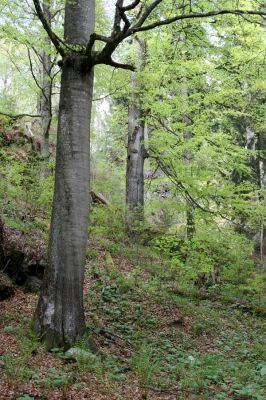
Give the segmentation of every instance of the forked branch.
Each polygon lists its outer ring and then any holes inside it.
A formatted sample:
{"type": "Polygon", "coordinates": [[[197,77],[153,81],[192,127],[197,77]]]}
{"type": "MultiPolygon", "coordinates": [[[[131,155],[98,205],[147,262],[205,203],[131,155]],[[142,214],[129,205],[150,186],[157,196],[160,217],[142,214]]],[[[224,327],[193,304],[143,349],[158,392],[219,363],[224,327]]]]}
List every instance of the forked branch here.
{"type": "MultiPolygon", "coordinates": [[[[109,37],[93,33],[86,47],[85,55],[89,56],[91,66],[98,64],[107,64],[119,68],[127,69],[133,71],[135,68],[131,65],[118,63],[112,60],[112,55],[119,45],[122,42],[127,38],[139,32],[147,31],[158,27],[171,24],[186,19],[196,19],[212,17],[223,15],[236,15],[244,18],[247,16],[255,16],[266,17],[266,11],[246,10],[222,10],[203,12],[198,13],[192,12],[185,14],[180,14],[144,25],[154,10],[164,0],[153,0],[149,6],[143,7],[139,12],[134,25],[131,24],[126,12],[134,9],[140,4],[144,4],[139,0],[133,0],[131,4],[124,6],[124,0],[117,0],[112,32],[109,37]],[[102,50],[93,52],[93,47],[96,41],[103,41],[105,45],[102,50]],[[121,22],[125,23],[121,30],[121,22]]],[[[65,49],[69,47],[53,32],[50,25],[46,19],[40,4],[40,0],[33,0],[37,14],[43,26],[54,45],[64,59],[65,53],[65,49]]],[[[184,10],[185,6],[181,6],[176,8],[184,10]]]]}

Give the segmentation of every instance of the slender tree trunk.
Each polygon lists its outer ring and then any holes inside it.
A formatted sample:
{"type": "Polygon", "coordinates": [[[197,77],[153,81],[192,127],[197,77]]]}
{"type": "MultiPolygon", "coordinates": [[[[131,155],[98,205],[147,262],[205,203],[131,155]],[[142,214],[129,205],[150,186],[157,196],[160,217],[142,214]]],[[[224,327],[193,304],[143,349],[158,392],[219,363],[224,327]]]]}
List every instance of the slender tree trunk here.
{"type": "MultiPolygon", "coordinates": [[[[66,55],[63,61],[62,71],[56,160],[55,185],[49,249],[49,265],[45,272],[44,280],[35,316],[34,325],[35,330],[50,347],[65,346],[69,345],[84,334],[85,328],[83,305],[83,285],[88,223],[89,189],[89,138],[91,107],[93,86],[93,72],[86,68],[88,61],[82,54],[73,52],[66,55]]],[[[74,2],[67,2],[65,16],[65,40],[72,45],[85,45],[94,29],[94,21],[95,5],[94,0],[81,0],[74,2]]]]}
{"type": "MultiPolygon", "coordinates": [[[[254,130],[247,126],[246,129],[246,139],[245,148],[253,151],[253,152],[257,151],[257,154],[251,154],[249,157],[249,161],[252,168],[256,174],[257,183],[260,189],[258,196],[256,200],[265,205],[265,198],[263,194],[266,182],[266,177],[265,173],[266,169],[266,160],[265,156],[266,140],[263,134],[255,134],[254,130]]],[[[265,237],[265,223],[264,212],[261,217],[259,232],[255,235],[259,237],[259,247],[261,267],[265,270],[266,268],[266,260],[265,237]]],[[[252,98],[249,100],[252,101],[252,98]]]]}
{"type": "MultiPolygon", "coordinates": [[[[138,225],[143,219],[144,193],[144,163],[147,156],[147,152],[144,145],[144,136],[145,130],[144,113],[142,108],[140,91],[141,87],[138,81],[136,74],[132,72],[131,86],[132,84],[132,93],[128,111],[128,144],[127,161],[126,184],[126,215],[127,229],[129,233],[133,233],[137,229],[138,225]]],[[[138,70],[141,71],[143,67],[145,56],[145,43],[138,39],[137,44],[139,47],[139,58],[140,62],[138,70]]]]}
{"type": "MultiPolygon", "coordinates": [[[[265,151],[266,147],[266,140],[264,135],[260,134],[256,135],[254,131],[248,125],[246,128],[246,139],[245,148],[253,151],[253,152],[257,151],[257,154],[253,154],[249,156],[249,161],[252,168],[256,174],[257,183],[260,189],[258,196],[256,200],[263,204],[265,208],[265,198],[263,194],[265,188],[266,180],[266,155],[265,151]]],[[[266,260],[265,237],[265,220],[264,213],[262,213],[261,218],[259,232],[255,235],[259,237],[259,243],[260,261],[262,269],[266,270],[266,260]]],[[[249,99],[252,101],[252,98],[249,99]]]]}
{"type": "MultiPolygon", "coordinates": [[[[195,233],[195,224],[194,213],[194,209],[191,203],[191,201],[187,200],[186,201],[186,237],[189,241],[190,240],[192,239],[195,233]]],[[[192,162],[192,156],[193,158],[191,151],[187,151],[184,158],[185,165],[186,163],[189,168],[189,164],[192,162]]],[[[192,138],[192,135],[190,131],[185,131],[184,136],[185,140],[188,141],[192,138]]],[[[188,124],[189,124],[188,118],[184,117],[184,121],[188,124]]]]}
{"type": "Polygon", "coordinates": [[[186,220],[187,218],[186,225],[186,236],[188,240],[191,240],[193,237],[195,233],[195,225],[193,209],[190,203],[187,200],[186,220]]]}
{"type": "MultiPolygon", "coordinates": [[[[194,210],[192,205],[190,201],[186,199],[186,237],[189,241],[190,240],[192,239],[195,233],[195,229],[194,210]]],[[[183,122],[187,125],[187,129],[184,133],[184,138],[187,142],[192,139],[192,134],[190,130],[189,129],[190,121],[187,115],[184,114],[183,118],[183,122]]],[[[186,105],[188,102],[188,89],[186,79],[184,79],[184,85],[182,89],[182,100],[186,105]]],[[[192,160],[193,156],[191,151],[186,151],[185,155],[184,156],[184,162],[188,167],[192,160]]]]}
{"type": "MultiPolygon", "coordinates": [[[[262,192],[264,191],[266,182],[266,173],[265,175],[266,167],[265,151],[266,145],[266,141],[264,135],[259,135],[258,140],[257,146],[259,151],[259,155],[257,157],[257,166],[259,186],[262,192]]],[[[261,216],[260,235],[260,256],[261,266],[263,270],[266,270],[266,260],[265,237],[265,219],[264,215],[261,216]]],[[[259,199],[264,205],[265,207],[265,198],[263,194],[264,193],[260,193],[259,199]]]]}
{"type": "MultiPolygon", "coordinates": [[[[142,111],[141,112],[139,101],[139,94],[135,92],[132,96],[131,103],[129,106],[128,117],[128,150],[127,163],[126,186],[126,203],[129,210],[134,210],[136,207],[144,205],[144,175],[143,170],[145,157],[144,138],[144,123],[142,111]]],[[[132,86],[136,87],[136,82],[133,76],[132,81],[132,86]]]]}
{"type": "MultiPolygon", "coordinates": [[[[45,43],[45,48],[42,52],[41,58],[42,58],[41,72],[42,84],[42,91],[40,95],[39,106],[39,110],[41,117],[41,126],[42,138],[41,153],[44,158],[49,157],[49,139],[50,129],[52,117],[52,90],[51,71],[52,65],[50,49],[51,49],[51,42],[48,36],[46,36],[45,43]]],[[[50,0],[43,3],[43,12],[46,19],[51,27],[51,20],[52,20],[50,8],[50,0]]]]}

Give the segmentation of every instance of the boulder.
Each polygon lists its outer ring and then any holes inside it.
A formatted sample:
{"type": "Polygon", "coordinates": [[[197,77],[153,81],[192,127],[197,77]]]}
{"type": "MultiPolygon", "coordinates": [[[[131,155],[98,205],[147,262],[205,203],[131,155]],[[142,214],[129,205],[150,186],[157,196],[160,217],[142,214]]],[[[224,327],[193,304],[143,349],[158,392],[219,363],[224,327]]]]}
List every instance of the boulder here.
{"type": "Polygon", "coordinates": [[[0,301],[6,299],[12,295],[14,291],[14,286],[11,280],[4,272],[0,272],[0,301]]]}
{"type": "Polygon", "coordinates": [[[65,357],[70,360],[75,360],[82,359],[84,363],[85,362],[93,365],[97,360],[97,355],[92,353],[93,352],[87,351],[86,350],[76,347],[72,347],[74,348],[70,348],[65,354],[65,357]]]}
{"type": "Polygon", "coordinates": [[[24,285],[24,289],[26,291],[24,292],[35,293],[39,292],[40,289],[42,284],[42,280],[36,276],[29,276],[26,281],[24,285]]]}
{"type": "Polygon", "coordinates": [[[45,253],[46,247],[43,239],[36,231],[36,235],[25,233],[8,226],[0,219],[0,270],[4,271],[6,275],[10,277],[16,284],[21,286],[26,283],[28,291],[34,292],[38,291],[40,286],[40,282],[43,278],[44,270],[47,264],[45,253]]]}

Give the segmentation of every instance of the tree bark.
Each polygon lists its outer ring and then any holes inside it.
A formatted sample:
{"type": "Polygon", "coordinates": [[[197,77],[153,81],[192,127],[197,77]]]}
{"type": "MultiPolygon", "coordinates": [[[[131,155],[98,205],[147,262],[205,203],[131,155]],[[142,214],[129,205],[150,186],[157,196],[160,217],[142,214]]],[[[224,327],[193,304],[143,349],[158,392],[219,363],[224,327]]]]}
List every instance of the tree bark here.
{"type": "MultiPolygon", "coordinates": [[[[192,205],[190,201],[186,199],[186,237],[189,241],[190,240],[192,239],[195,233],[195,227],[194,210],[192,205]]],[[[183,121],[187,128],[184,133],[183,136],[185,140],[187,142],[192,139],[192,134],[190,130],[189,131],[190,120],[186,114],[186,112],[183,117],[183,121]]],[[[186,79],[183,79],[184,83],[183,84],[183,88],[181,89],[182,99],[183,103],[188,106],[188,99],[189,95],[188,90],[187,83],[186,79]]],[[[184,162],[188,167],[191,162],[192,162],[193,156],[192,152],[188,150],[188,151],[185,152],[184,157],[184,162]]]]}
{"type": "MultiPolygon", "coordinates": [[[[88,60],[82,53],[69,52],[63,59],[62,68],[57,145],[55,179],[55,187],[52,216],[49,249],[49,265],[45,272],[43,284],[34,320],[34,329],[47,344],[49,348],[70,345],[85,333],[85,323],[83,307],[83,284],[88,225],[89,187],[89,138],[93,83],[93,71],[87,68],[88,60]]],[[[81,0],[73,2],[67,2],[65,13],[65,40],[70,45],[86,45],[91,34],[94,30],[95,6],[94,0],[81,0]]]]}
{"type": "MultiPolygon", "coordinates": [[[[41,70],[42,89],[40,94],[39,105],[39,112],[41,116],[41,131],[42,135],[41,152],[42,156],[45,158],[49,157],[49,141],[50,129],[52,117],[52,89],[51,70],[52,68],[51,53],[46,50],[51,48],[51,42],[50,38],[46,35],[45,41],[45,45],[46,48],[42,51],[41,56],[42,61],[41,70]]],[[[51,26],[52,17],[50,7],[50,0],[43,3],[43,12],[46,19],[49,25],[51,26]]]]}
{"type": "MultiPolygon", "coordinates": [[[[263,193],[265,188],[266,180],[265,172],[266,170],[266,155],[265,151],[266,147],[266,139],[264,134],[258,133],[256,134],[254,130],[248,126],[246,126],[245,131],[245,148],[254,152],[254,154],[249,155],[249,162],[254,172],[255,170],[257,184],[260,189],[256,200],[263,204],[265,200],[263,193]]],[[[262,212],[260,223],[259,232],[258,231],[259,241],[260,262],[263,270],[266,270],[266,260],[265,237],[265,218],[262,212]]],[[[254,99],[250,98],[250,102],[254,99]]]]}
{"type": "MultiPolygon", "coordinates": [[[[147,152],[144,145],[144,133],[145,129],[144,114],[142,107],[140,90],[141,88],[135,73],[133,73],[131,81],[132,87],[132,92],[128,112],[128,142],[127,161],[126,184],[126,217],[127,229],[129,233],[135,231],[139,222],[143,220],[144,192],[144,163],[147,156],[147,152]]],[[[139,47],[139,57],[140,63],[138,69],[140,72],[143,67],[145,56],[145,43],[137,39],[137,44],[139,47]]]]}
{"type": "MultiPolygon", "coordinates": [[[[265,152],[266,144],[265,135],[259,133],[258,137],[258,141],[257,145],[259,152],[257,159],[257,169],[258,181],[260,189],[260,193],[259,198],[260,201],[265,204],[265,198],[263,194],[265,188],[266,180],[265,172],[266,170],[266,163],[265,152]]],[[[260,235],[260,256],[261,266],[263,270],[266,270],[266,260],[265,237],[265,219],[264,215],[261,216],[260,235]]]]}

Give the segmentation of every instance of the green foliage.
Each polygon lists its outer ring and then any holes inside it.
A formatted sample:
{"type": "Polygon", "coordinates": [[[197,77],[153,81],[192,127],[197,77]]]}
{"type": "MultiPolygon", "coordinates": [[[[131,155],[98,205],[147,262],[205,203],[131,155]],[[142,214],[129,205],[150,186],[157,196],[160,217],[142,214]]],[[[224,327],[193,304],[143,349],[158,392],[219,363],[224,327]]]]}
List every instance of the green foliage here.
{"type": "MultiPolygon", "coordinates": [[[[98,244],[87,251],[91,284],[87,298],[90,328],[103,348],[105,356],[92,354],[81,340],[77,345],[85,351],[77,357],[77,373],[73,367],[70,374],[67,365],[46,370],[46,375],[39,374],[27,366],[31,356],[37,352],[37,340],[10,323],[3,331],[18,340],[20,355],[15,360],[9,352],[3,356],[3,370],[10,380],[31,380],[42,387],[66,387],[81,375],[94,374],[103,383],[123,379],[127,361],[131,360],[130,378],[136,375],[141,385],[152,385],[168,389],[176,386],[179,396],[218,400],[234,398],[262,400],[265,396],[266,357],[265,352],[265,327],[260,319],[245,313],[245,309],[224,308],[222,304],[183,298],[165,289],[169,283],[223,292],[226,298],[236,294],[241,299],[244,295],[251,301],[265,303],[266,277],[256,268],[253,245],[244,234],[237,233],[233,226],[252,235],[258,232],[265,218],[265,190],[258,172],[258,161],[265,160],[265,84],[263,80],[265,36],[261,24],[251,24],[244,19],[238,25],[236,16],[209,20],[194,19],[143,34],[147,44],[145,69],[134,74],[140,85],[140,96],[149,132],[147,146],[150,155],[147,169],[159,171],[159,177],[146,184],[147,199],[145,213],[149,223],[135,222],[136,237],[146,243],[155,235],[149,246],[157,251],[156,261],[149,256],[142,259],[143,247],[125,235],[124,198],[128,99],[131,94],[130,75],[125,71],[112,71],[105,66],[97,66],[95,101],[99,96],[110,100],[109,104],[94,102],[94,113],[97,119],[92,148],[92,189],[104,194],[109,202],[108,206],[92,205],[90,235],[98,244]],[[188,240],[187,230],[189,210],[192,214],[195,231],[188,240]],[[247,144],[247,136],[252,130],[257,149],[247,144]],[[224,227],[226,220],[233,221],[232,227],[224,227]],[[107,118],[98,117],[106,111],[107,118]],[[157,228],[152,232],[151,223],[157,228]]],[[[37,227],[46,231],[45,219],[50,218],[54,176],[43,177],[42,171],[46,168],[54,169],[54,162],[41,161],[27,149],[24,155],[17,144],[6,146],[2,133],[13,129],[11,121],[3,117],[0,122],[0,214],[10,226],[24,232],[37,227]],[[26,216],[39,212],[41,217],[28,222],[26,216]]],[[[35,110],[38,92],[30,74],[25,43],[39,50],[49,50],[44,42],[43,30],[29,14],[28,23],[24,25],[25,8],[20,4],[12,5],[1,1],[2,20],[0,73],[2,80],[0,110],[12,112],[35,110]]],[[[167,0],[153,10],[149,21],[168,18],[172,12],[209,11],[222,7],[243,7],[252,9],[258,1],[233,2],[229,0],[183,2],[184,9],[178,10],[167,0]]],[[[99,0],[97,14],[97,31],[107,35],[112,28],[105,7],[99,0]]],[[[138,64],[138,53],[128,41],[117,57],[138,64]]],[[[53,2],[53,13],[59,16],[60,26],[52,26],[58,36],[62,37],[61,15],[57,13],[63,2],[53,2]]],[[[38,59],[33,54],[33,71],[39,74],[38,59]]],[[[54,356],[61,355],[62,349],[54,349],[54,356]]],[[[98,40],[96,50],[104,45],[98,40]]],[[[20,399],[31,398],[25,394],[20,399]]]]}
{"type": "Polygon", "coordinates": [[[95,373],[99,376],[103,375],[104,369],[104,367],[101,361],[100,357],[94,354],[87,351],[85,355],[81,355],[77,357],[77,364],[78,368],[82,371],[94,372],[95,373]]]}
{"type": "Polygon", "coordinates": [[[131,364],[133,369],[136,373],[138,378],[141,385],[148,385],[153,383],[155,377],[155,373],[158,369],[158,366],[154,362],[152,358],[153,348],[146,343],[143,343],[135,353],[133,353],[131,360],[131,364]]]}
{"type": "Polygon", "coordinates": [[[54,168],[54,161],[44,161],[38,158],[38,155],[33,152],[25,145],[19,147],[19,143],[10,145],[5,145],[4,138],[6,134],[14,129],[23,129],[21,128],[15,128],[12,123],[7,120],[2,120],[3,124],[0,130],[0,139],[3,139],[4,144],[0,151],[0,213],[10,227],[24,232],[38,229],[43,231],[47,231],[47,223],[46,218],[50,215],[53,192],[54,180],[53,174],[44,177],[43,170],[50,171],[54,168]],[[36,217],[32,216],[36,213],[36,217]]]}
{"type": "Polygon", "coordinates": [[[5,353],[2,358],[2,359],[4,363],[4,369],[5,373],[9,379],[22,380],[27,380],[31,379],[33,374],[33,370],[28,367],[25,362],[25,359],[22,357],[18,357],[14,358],[13,355],[9,354],[10,353],[5,353]]]}
{"type": "Polygon", "coordinates": [[[153,240],[153,244],[159,253],[165,255],[170,261],[170,268],[176,281],[186,283],[193,282],[201,286],[223,285],[229,283],[236,285],[247,284],[252,278],[252,272],[254,268],[254,261],[252,260],[253,244],[243,235],[238,234],[231,228],[218,228],[213,225],[205,225],[198,225],[196,232],[191,240],[185,240],[177,235],[171,234],[162,235],[161,237],[153,240]]]}
{"type": "Polygon", "coordinates": [[[263,392],[265,363],[264,336],[263,320],[256,319],[256,329],[254,325],[254,317],[237,310],[232,310],[210,302],[196,302],[173,295],[169,297],[162,291],[156,290],[153,295],[147,291],[150,281],[145,287],[141,285],[142,276],[138,276],[131,291],[121,292],[119,275],[110,277],[102,272],[99,283],[90,289],[94,292],[93,309],[97,310],[97,315],[111,332],[115,332],[114,338],[119,337],[119,343],[123,344],[133,346],[133,352],[131,358],[131,366],[141,385],[162,388],[176,387],[178,385],[180,396],[184,393],[184,400],[187,392],[201,393],[203,398],[224,399],[239,395],[239,391],[248,392],[251,399],[260,399],[263,392]],[[152,307],[159,310],[161,305],[166,303],[169,308],[172,300],[178,312],[187,315],[190,327],[176,327],[170,328],[166,325],[159,325],[149,325],[149,313],[146,309],[148,300],[152,307]],[[207,352],[203,341],[212,345],[207,352]],[[146,295],[153,296],[149,301],[146,295]],[[108,284],[101,282],[108,279],[108,284]]]}
{"type": "Polygon", "coordinates": [[[38,375],[36,372],[33,377],[33,378],[36,383],[44,385],[48,387],[58,387],[70,385],[72,377],[68,374],[64,373],[59,369],[55,368],[50,368],[45,376],[38,375]]]}
{"type": "Polygon", "coordinates": [[[12,325],[7,325],[6,327],[5,325],[4,331],[5,333],[10,334],[16,334],[18,332],[19,328],[12,325]]]}
{"type": "MultiPolygon", "coordinates": [[[[98,205],[94,205],[91,212],[90,231],[91,235],[105,236],[109,238],[118,240],[120,239],[122,240],[125,234],[124,225],[124,212],[122,207],[110,205],[106,206],[98,205]]],[[[109,247],[113,247],[117,246],[115,243],[111,243],[109,247]]],[[[113,249],[107,249],[110,251],[113,249]]]]}

